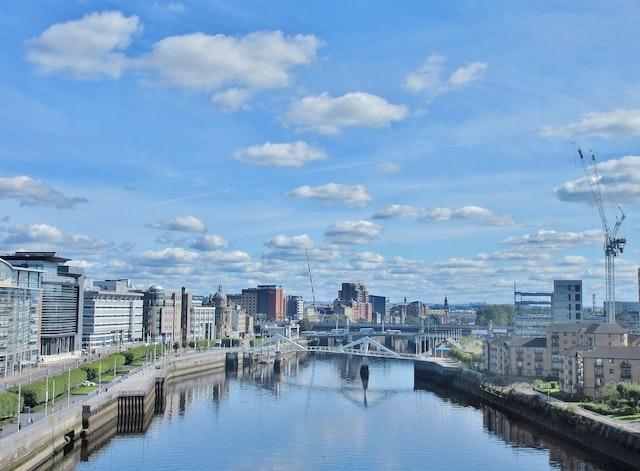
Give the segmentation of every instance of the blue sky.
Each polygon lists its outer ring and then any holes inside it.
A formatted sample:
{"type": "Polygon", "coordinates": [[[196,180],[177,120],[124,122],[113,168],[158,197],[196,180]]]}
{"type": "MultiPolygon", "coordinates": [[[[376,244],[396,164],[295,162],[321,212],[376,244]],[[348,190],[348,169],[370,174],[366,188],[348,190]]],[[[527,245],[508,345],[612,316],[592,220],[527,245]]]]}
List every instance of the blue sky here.
{"type": "MultiPolygon", "coordinates": [[[[512,303],[515,282],[520,291],[552,291],[553,279],[582,279],[587,306],[593,293],[599,306],[605,298],[602,225],[573,143],[595,152],[604,187],[626,214],[621,234],[629,240],[624,253],[616,259],[616,295],[619,300],[638,301],[636,234],[640,199],[640,49],[636,46],[640,4],[634,1],[528,2],[245,1],[241,2],[5,1],[0,22],[0,252],[23,250],[57,251],[95,279],[130,278],[139,289],[157,283],[170,290],[185,286],[194,294],[214,293],[220,283],[227,293],[262,284],[283,284],[287,293],[311,298],[307,253],[317,300],[333,300],[343,281],[363,281],[371,293],[388,296],[392,302],[407,300],[512,303]]],[[[614,224],[618,208],[606,205],[609,226],[614,224]]]]}

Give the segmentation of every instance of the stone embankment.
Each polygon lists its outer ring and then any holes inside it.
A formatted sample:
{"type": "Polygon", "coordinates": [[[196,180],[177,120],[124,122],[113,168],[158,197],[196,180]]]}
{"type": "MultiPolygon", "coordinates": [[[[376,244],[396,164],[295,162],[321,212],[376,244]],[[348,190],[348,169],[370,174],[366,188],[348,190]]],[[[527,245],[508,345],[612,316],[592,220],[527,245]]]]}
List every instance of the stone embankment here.
{"type": "Polygon", "coordinates": [[[495,408],[525,422],[531,423],[542,430],[575,445],[596,453],[617,464],[622,469],[640,469],[640,427],[615,420],[583,409],[574,404],[556,400],[534,391],[526,384],[515,384],[505,387],[493,385],[488,378],[479,373],[459,368],[453,376],[450,369],[442,371],[442,376],[435,369],[430,375],[417,378],[423,381],[435,381],[442,387],[446,387],[470,395],[495,408]]]}
{"type": "Polygon", "coordinates": [[[170,358],[142,367],[111,384],[105,384],[103,388],[90,396],[37,421],[13,433],[4,432],[0,440],[0,471],[11,470],[28,471],[42,468],[55,469],[55,464],[69,453],[88,455],[121,430],[125,432],[140,432],[146,429],[154,413],[163,409],[166,387],[173,382],[200,375],[225,370],[225,351],[214,351],[205,353],[184,355],[170,358]]]}

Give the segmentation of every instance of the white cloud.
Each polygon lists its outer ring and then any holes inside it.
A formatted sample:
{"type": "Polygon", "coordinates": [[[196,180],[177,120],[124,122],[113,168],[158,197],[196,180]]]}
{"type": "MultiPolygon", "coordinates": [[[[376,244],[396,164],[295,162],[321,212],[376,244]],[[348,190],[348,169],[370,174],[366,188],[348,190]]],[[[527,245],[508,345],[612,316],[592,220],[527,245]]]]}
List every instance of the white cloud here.
{"type": "Polygon", "coordinates": [[[192,266],[202,256],[198,253],[179,248],[166,248],[159,251],[145,251],[133,256],[133,262],[143,267],[165,267],[170,268],[170,266],[192,266]]]}
{"type": "Polygon", "coordinates": [[[382,227],[369,221],[361,220],[357,221],[347,221],[330,226],[325,233],[326,237],[330,238],[333,243],[340,244],[364,244],[368,243],[376,237],[382,232],[382,227]]]}
{"type": "Polygon", "coordinates": [[[289,237],[282,234],[280,234],[266,241],[264,245],[269,249],[269,259],[290,260],[304,260],[306,257],[306,251],[314,248],[313,242],[307,234],[289,237]]]}
{"type": "Polygon", "coordinates": [[[34,250],[38,251],[49,250],[59,252],[64,251],[71,254],[88,254],[93,257],[99,257],[107,250],[113,246],[112,242],[97,239],[85,234],[65,234],[57,228],[46,224],[34,224],[32,225],[17,225],[13,226],[6,231],[6,235],[2,241],[3,245],[18,249],[34,250]]]}
{"type": "MultiPolygon", "coordinates": [[[[634,156],[627,156],[621,158],[598,163],[598,168],[601,179],[600,184],[604,204],[609,203],[608,197],[616,203],[640,204],[640,157],[634,156]]],[[[586,177],[564,183],[553,190],[555,196],[561,200],[573,202],[587,202],[594,205],[593,194],[586,177]]]]}
{"type": "Polygon", "coordinates": [[[477,206],[467,206],[454,210],[447,208],[441,207],[430,209],[405,205],[400,205],[394,204],[380,210],[373,215],[373,219],[384,219],[406,217],[413,217],[425,222],[440,222],[452,220],[452,218],[466,220],[475,220],[485,225],[500,226],[512,225],[514,222],[510,216],[497,214],[485,208],[477,206]]]}
{"type": "Polygon", "coordinates": [[[240,109],[248,109],[248,105],[245,104],[251,97],[252,93],[248,89],[231,88],[214,94],[211,100],[213,104],[224,112],[234,112],[240,109]]]}
{"type": "Polygon", "coordinates": [[[532,234],[526,234],[520,237],[509,237],[503,240],[501,244],[526,247],[537,247],[549,250],[561,250],[577,246],[585,245],[589,245],[602,242],[602,232],[599,230],[590,230],[582,232],[559,232],[551,230],[540,230],[536,233],[532,234]]]}
{"type": "Polygon", "coordinates": [[[192,232],[203,232],[207,230],[203,222],[199,219],[193,216],[187,216],[185,217],[178,217],[171,219],[162,220],[147,224],[147,226],[151,228],[162,229],[171,231],[192,232]]]}
{"type": "Polygon", "coordinates": [[[569,255],[560,259],[558,262],[559,265],[574,266],[579,266],[588,265],[590,262],[586,257],[582,256],[573,256],[569,255]]]}
{"type": "Polygon", "coordinates": [[[344,204],[355,207],[364,206],[370,202],[371,198],[364,187],[361,185],[348,186],[334,183],[329,183],[321,186],[313,187],[306,185],[299,187],[288,193],[286,196],[297,198],[307,198],[316,200],[324,204],[344,204]]]}
{"type": "Polygon", "coordinates": [[[499,226],[506,226],[514,224],[514,220],[511,216],[498,214],[491,211],[485,208],[471,205],[463,207],[454,211],[452,217],[460,219],[469,219],[478,220],[486,225],[499,226]]]}
{"type": "Polygon", "coordinates": [[[385,260],[382,255],[371,252],[363,252],[358,254],[351,258],[350,262],[353,267],[358,270],[379,270],[385,268],[385,260]]]}
{"type": "Polygon", "coordinates": [[[227,109],[239,107],[253,92],[266,89],[279,88],[288,86],[291,80],[290,69],[296,66],[308,64],[315,59],[317,50],[322,42],[312,35],[285,36],[281,31],[260,31],[238,37],[228,36],[222,34],[208,35],[200,32],[184,35],[164,38],[155,44],[152,52],[140,58],[136,65],[142,70],[152,71],[154,75],[150,79],[165,85],[206,92],[219,90],[212,100],[227,109]]]}
{"type": "Polygon", "coordinates": [[[67,73],[81,79],[104,76],[118,79],[127,65],[127,58],[120,51],[125,49],[131,44],[132,36],[141,32],[142,27],[137,16],[124,17],[121,12],[90,13],[79,20],[56,24],[48,28],[38,37],[27,42],[27,59],[37,64],[43,73],[52,73],[56,72],[67,73]]]}
{"type": "Polygon", "coordinates": [[[443,78],[444,70],[444,65],[447,59],[444,55],[432,54],[425,62],[422,66],[415,71],[408,73],[405,78],[404,87],[414,93],[426,92],[428,100],[431,100],[437,96],[453,90],[459,89],[475,80],[479,79],[481,73],[489,66],[485,63],[481,62],[474,62],[459,68],[452,73],[447,80],[443,78]]]}
{"type": "Polygon", "coordinates": [[[598,113],[599,112],[586,113],[579,122],[569,124],[555,129],[549,126],[543,127],[540,134],[544,137],[554,137],[569,138],[579,135],[590,135],[604,138],[625,137],[634,137],[640,135],[640,109],[619,109],[614,111],[598,113]]]}
{"type": "Polygon", "coordinates": [[[0,178],[0,197],[17,198],[20,202],[20,206],[51,206],[62,209],[72,208],[79,203],[86,203],[87,199],[80,197],[70,198],[54,189],[44,182],[32,179],[26,176],[19,176],[8,178],[0,178]]]}
{"type": "Polygon", "coordinates": [[[228,247],[228,241],[221,237],[217,235],[207,235],[198,239],[190,246],[196,250],[207,251],[212,251],[228,247]]]}
{"type": "Polygon", "coordinates": [[[391,104],[381,97],[363,92],[357,92],[349,93],[337,98],[330,97],[326,92],[318,96],[309,96],[291,104],[289,108],[280,118],[283,123],[296,126],[303,130],[317,132],[323,134],[339,134],[343,127],[362,127],[375,128],[388,126],[394,121],[401,121],[408,115],[408,108],[404,105],[395,105],[391,104]]]}
{"type": "Polygon", "coordinates": [[[252,146],[238,151],[234,154],[234,158],[238,160],[255,166],[298,167],[315,160],[326,159],[327,155],[324,151],[308,144],[302,141],[297,141],[293,143],[274,143],[268,142],[258,146],[252,146]]]}
{"type": "Polygon", "coordinates": [[[423,208],[406,205],[393,204],[377,211],[373,216],[374,219],[388,219],[405,217],[418,218],[425,216],[426,210],[423,208]]]}

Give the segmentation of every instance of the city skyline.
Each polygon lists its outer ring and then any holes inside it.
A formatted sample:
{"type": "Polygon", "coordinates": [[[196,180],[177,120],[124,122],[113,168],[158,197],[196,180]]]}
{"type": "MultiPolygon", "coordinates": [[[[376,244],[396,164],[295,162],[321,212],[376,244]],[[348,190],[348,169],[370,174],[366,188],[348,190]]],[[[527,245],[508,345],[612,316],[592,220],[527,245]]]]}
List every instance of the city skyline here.
{"type": "MultiPolygon", "coordinates": [[[[392,303],[408,301],[512,304],[514,290],[552,292],[554,279],[582,279],[585,305],[595,293],[598,307],[605,299],[602,223],[574,145],[595,151],[604,187],[626,214],[623,232],[629,244],[616,261],[616,300],[638,302],[638,249],[635,243],[640,199],[640,86],[640,53],[635,46],[639,4],[623,1],[516,4],[504,0],[487,5],[469,1],[398,5],[390,2],[206,2],[33,2],[7,1],[2,19],[0,160],[1,253],[53,250],[94,279],[129,278],[139,290],[156,283],[171,291],[185,286],[195,295],[215,293],[220,283],[228,293],[263,284],[281,284],[287,292],[312,301],[311,276],[317,301],[334,300],[342,281],[364,282],[370,293],[389,297],[392,303]]],[[[610,226],[615,223],[615,205],[606,206],[610,226]]]]}

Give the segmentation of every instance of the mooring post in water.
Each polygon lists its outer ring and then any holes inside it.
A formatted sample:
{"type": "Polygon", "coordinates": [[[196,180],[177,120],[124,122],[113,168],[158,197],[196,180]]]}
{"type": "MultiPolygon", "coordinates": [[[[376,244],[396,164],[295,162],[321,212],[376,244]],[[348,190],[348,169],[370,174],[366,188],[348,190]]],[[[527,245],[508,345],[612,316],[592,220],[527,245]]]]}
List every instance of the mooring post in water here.
{"type": "Polygon", "coordinates": [[[368,364],[365,359],[361,365],[360,368],[360,376],[363,384],[363,388],[366,390],[368,386],[369,374],[370,373],[368,364]]]}
{"type": "Polygon", "coordinates": [[[274,363],[274,372],[278,373],[279,372],[281,371],[281,364],[282,358],[280,350],[275,352],[274,363]]]}

